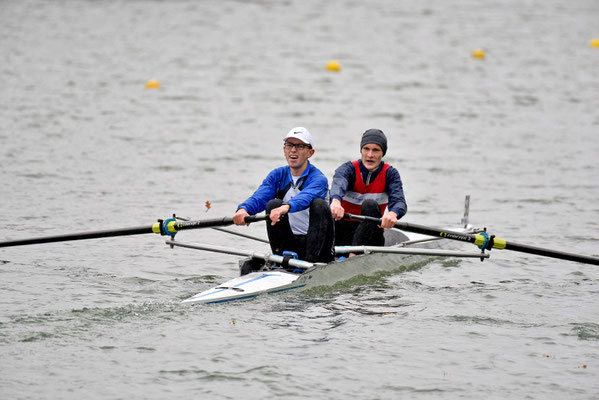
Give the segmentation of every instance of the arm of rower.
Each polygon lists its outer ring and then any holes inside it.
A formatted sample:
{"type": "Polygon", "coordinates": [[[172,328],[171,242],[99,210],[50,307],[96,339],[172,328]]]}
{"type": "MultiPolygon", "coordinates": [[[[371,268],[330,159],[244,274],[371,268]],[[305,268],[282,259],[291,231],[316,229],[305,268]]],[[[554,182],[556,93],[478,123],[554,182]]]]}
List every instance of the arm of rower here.
{"type": "Polygon", "coordinates": [[[393,211],[398,219],[402,218],[407,212],[407,206],[403,190],[403,186],[399,172],[393,167],[391,165],[387,171],[386,180],[386,187],[385,189],[389,197],[388,207],[389,211],[393,211]]]}
{"type": "Polygon", "coordinates": [[[343,218],[345,211],[341,204],[342,199],[346,192],[349,185],[349,180],[356,170],[350,160],[338,167],[335,171],[330,192],[331,202],[330,207],[332,215],[335,220],[340,220],[343,218]]]}
{"type": "Polygon", "coordinates": [[[244,208],[249,214],[253,215],[265,210],[268,201],[274,198],[276,194],[276,187],[280,173],[279,169],[275,169],[269,173],[262,183],[251,196],[238,206],[238,210],[244,208]]]}
{"type": "Polygon", "coordinates": [[[350,183],[350,179],[354,177],[355,169],[350,160],[340,166],[336,169],[333,178],[330,193],[330,198],[337,198],[342,199],[345,195],[350,183]]]}

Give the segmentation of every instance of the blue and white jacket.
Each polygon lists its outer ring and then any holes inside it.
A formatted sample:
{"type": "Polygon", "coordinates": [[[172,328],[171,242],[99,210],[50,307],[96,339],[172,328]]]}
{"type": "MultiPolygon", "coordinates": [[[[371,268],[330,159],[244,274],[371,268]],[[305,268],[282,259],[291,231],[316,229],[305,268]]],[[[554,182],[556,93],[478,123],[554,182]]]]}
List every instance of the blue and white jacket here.
{"type": "Polygon", "coordinates": [[[264,211],[268,202],[275,198],[283,200],[284,204],[290,204],[289,217],[290,224],[294,234],[299,235],[306,235],[309,223],[309,207],[312,201],[316,198],[320,198],[325,199],[328,194],[328,181],[323,173],[308,161],[308,166],[294,184],[289,166],[285,166],[277,168],[270,172],[256,191],[251,196],[238,206],[239,209],[243,208],[251,215],[264,211]]]}

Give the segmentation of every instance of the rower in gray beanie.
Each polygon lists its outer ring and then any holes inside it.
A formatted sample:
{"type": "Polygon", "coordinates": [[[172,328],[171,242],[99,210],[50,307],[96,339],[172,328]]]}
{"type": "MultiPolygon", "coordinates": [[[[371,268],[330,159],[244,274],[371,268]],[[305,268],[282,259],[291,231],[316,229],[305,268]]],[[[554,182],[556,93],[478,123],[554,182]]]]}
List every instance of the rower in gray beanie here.
{"type": "Polygon", "coordinates": [[[387,151],[387,139],[384,133],[379,129],[368,129],[363,133],[360,143],[360,159],[347,162],[336,168],[330,192],[330,207],[332,215],[335,220],[335,246],[358,246],[362,245],[381,246],[385,245],[384,228],[392,228],[397,221],[407,213],[407,207],[403,191],[403,186],[399,172],[394,167],[382,161],[387,151]],[[367,222],[360,222],[344,219],[345,213],[368,216],[382,219],[380,226],[367,222]]]}
{"type": "Polygon", "coordinates": [[[363,133],[360,145],[360,150],[367,144],[371,143],[378,144],[381,148],[383,152],[383,157],[387,151],[387,139],[384,133],[379,129],[368,129],[363,133]]]}

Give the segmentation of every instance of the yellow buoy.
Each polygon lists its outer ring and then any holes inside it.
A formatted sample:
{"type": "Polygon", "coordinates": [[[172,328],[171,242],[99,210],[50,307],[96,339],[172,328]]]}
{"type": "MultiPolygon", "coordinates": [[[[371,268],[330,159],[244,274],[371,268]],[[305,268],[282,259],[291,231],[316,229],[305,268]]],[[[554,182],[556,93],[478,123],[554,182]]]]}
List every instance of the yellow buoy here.
{"type": "Polygon", "coordinates": [[[157,80],[150,80],[146,83],[145,88],[148,89],[160,88],[161,85],[160,84],[157,80]]]}
{"type": "Polygon", "coordinates": [[[329,71],[340,71],[341,67],[339,63],[336,61],[328,61],[326,65],[326,69],[329,71]]]}
{"type": "Polygon", "coordinates": [[[590,46],[593,47],[599,47],[599,38],[593,38],[590,42],[590,46]]]}
{"type": "Polygon", "coordinates": [[[486,57],[484,50],[480,49],[474,49],[472,53],[472,57],[476,59],[485,59],[485,55],[486,57]]]}

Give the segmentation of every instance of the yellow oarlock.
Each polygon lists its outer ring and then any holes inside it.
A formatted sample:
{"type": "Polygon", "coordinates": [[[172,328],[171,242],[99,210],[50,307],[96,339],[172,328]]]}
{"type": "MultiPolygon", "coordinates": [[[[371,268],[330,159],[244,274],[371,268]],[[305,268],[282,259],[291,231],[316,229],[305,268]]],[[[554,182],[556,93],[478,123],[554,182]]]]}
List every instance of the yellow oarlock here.
{"type": "MultiPolygon", "coordinates": [[[[177,221],[169,221],[166,226],[165,230],[169,233],[176,233],[179,231],[175,228],[176,222],[177,221]]],[[[152,229],[153,233],[160,234],[161,234],[161,223],[157,222],[152,225],[152,229]]]]}
{"type": "Polygon", "coordinates": [[[170,223],[169,221],[166,228],[169,233],[175,233],[179,231],[175,228],[176,222],[177,221],[170,221],[170,223]]]}
{"type": "MultiPolygon", "coordinates": [[[[493,248],[500,249],[505,249],[506,247],[506,241],[502,239],[497,238],[493,238],[493,248]]],[[[479,247],[484,245],[485,243],[485,236],[481,235],[475,235],[474,234],[475,238],[474,244],[479,247]]]]}

